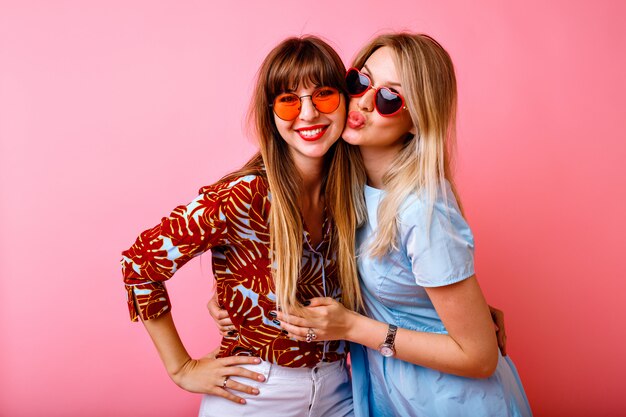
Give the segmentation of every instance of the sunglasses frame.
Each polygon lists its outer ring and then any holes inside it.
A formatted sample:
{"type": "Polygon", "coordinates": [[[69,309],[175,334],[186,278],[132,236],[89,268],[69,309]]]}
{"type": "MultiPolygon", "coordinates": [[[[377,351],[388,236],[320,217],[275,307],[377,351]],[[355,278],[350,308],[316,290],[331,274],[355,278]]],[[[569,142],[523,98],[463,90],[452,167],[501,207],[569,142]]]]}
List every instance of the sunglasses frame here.
{"type": "Polygon", "coordinates": [[[319,112],[324,114],[328,114],[332,113],[338,109],[341,102],[341,91],[335,87],[327,86],[321,86],[314,89],[314,91],[310,94],[299,96],[295,93],[285,92],[278,94],[274,99],[269,105],[272,108],[275,115],[282,120],[287,121],[292,121],[296,119],[300,115],[302,107],[302,99],[307,97],[311,98],[311,102],[314,108],[319,112]],[[299,101],[299,105],[298,112],[293,118],[289,119],[285,119],[280,116],[276,111],[275,104],[277,98],[284,94],[291,95],[297,97],[299,101]],[[339,98],[337,105],[334,109],[327,112],[320,110],[315,103],[313,97],[316,93],[323,89],[330,89],[334,91],[338,94],[339,98]]]}
{"type": "Polygon", "coordinates": [[[348,90],[350,97],[361,97],[367,93],[372,88],[375,92],[375,96],[374,105],[376,110],[380,116],[385,117],[393,117],[406,108],[404,97],[399,93],[393,91],[388,87],[384,86],[378,87],[374,87],[371,79],[368,75],[363,73],[358,69],[354,67],[350,67],[346,72],[346,80],[350,71],[356,71],[358,75],[367,78],[368,82],[369,82],[367,87],[362,93],[358,94],[351,94],[348,90]],[[376,99],[380,93],[381,90],[385,90],[394,95],[400,98],[401,102],[401,106],[395,111],[393,113],[387,114],[382,113],[379,108],[376,99]]]}

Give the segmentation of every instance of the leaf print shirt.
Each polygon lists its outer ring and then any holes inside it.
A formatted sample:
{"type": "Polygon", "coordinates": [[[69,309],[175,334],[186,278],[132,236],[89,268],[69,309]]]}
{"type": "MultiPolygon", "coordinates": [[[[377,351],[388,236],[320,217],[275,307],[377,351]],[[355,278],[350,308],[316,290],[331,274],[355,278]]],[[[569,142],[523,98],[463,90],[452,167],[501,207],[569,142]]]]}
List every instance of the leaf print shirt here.
{"type": "MultiPolygon", "coordinates": [[[[132,320],[137,321],[139,314],[143,320],[154,319],[169,311],[171,306],[164,283],[181,267],[192,258],[210,250],[219,304],[227,310],[236,330],[235,335],[222,338],[219,357],[235,355],[252,355],[279,365],[291,367],[312,367],[321,361],[335,361],[345,357],[346,345],[343,341],[309,343],[296,341],[284,335],[279,325],[275,324],[269,313],[276,309],[275,289],[270,270],[269,235],[269,222],[270,198],[266,179],[262,176],[248,175],[202,188],[198,197],[188,204],[177,207],[156,226],[141,233],[131,248],[123,252],[122,269],[128,297],[128,306],[132,320]]],[[[314,248],[306,231],[303,236],[302,266],[298,282],[297,298],[301,301],[316,297],[328,296],[338,300],[341,294],[338,282],[335,259],[336,252],[331,243],[332,221],[326,220],[322,242],[314,248]]]]}

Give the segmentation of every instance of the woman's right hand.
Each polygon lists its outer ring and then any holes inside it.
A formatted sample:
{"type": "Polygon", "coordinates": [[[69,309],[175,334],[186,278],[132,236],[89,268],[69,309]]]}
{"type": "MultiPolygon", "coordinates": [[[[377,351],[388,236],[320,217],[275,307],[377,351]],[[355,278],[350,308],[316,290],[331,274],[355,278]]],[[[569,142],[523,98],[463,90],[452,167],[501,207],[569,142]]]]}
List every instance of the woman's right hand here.
{"type": "Polygon", "coordinates": [[[257,396],[259,392],[257,388],[234,381],[230,377],[235,376],[242,377],[261,382],[265,381],[264,375],[252,371],[236,365],[257,364],[261,362],[259,358],[244,356],[233,356],[217,359],[213,356],[209,355],[199,359],[190,359],[182,365],[180,369],[170,376],[176,384],[187,391],[220,396],[237,403],[246,404],[246,400],[236,395],[231,391],[238,391],[257,396]]]}
{"type": "Polygon", "coordinates": [[[218,303],[216,294],[214,294],[207,304],[207,308],[211,316],[215,322],[222,336],[232,336],[235,334],[236,330],[226,310],[221,308],[218,303]]]}

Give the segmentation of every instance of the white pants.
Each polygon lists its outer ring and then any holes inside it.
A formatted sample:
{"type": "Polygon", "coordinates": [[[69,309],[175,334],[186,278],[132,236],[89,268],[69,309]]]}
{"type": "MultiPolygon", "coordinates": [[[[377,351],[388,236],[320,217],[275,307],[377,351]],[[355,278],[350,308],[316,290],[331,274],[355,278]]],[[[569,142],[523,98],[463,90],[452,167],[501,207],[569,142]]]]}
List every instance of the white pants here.
{"type": "Polygon", "coordinates": [[[260,392],[257,396],[237,391],[231,391],[236,395],[246,399],[246,404],[238,404],[219,396],[204,395],[200,407],[199,417],[227,417],[231,416],[244,417],[248,416],[263,417],[344,417],[353,416],[353,404],[350,377],[345,365],[345,361],[318,364],[315,368],[290,368],[277,365],[264,361],[257,365],[242,365],[246,368],[264,375],[267,381],[261,382],[239,377],[232,377],[233,380],[258,388],[260,392]]]}

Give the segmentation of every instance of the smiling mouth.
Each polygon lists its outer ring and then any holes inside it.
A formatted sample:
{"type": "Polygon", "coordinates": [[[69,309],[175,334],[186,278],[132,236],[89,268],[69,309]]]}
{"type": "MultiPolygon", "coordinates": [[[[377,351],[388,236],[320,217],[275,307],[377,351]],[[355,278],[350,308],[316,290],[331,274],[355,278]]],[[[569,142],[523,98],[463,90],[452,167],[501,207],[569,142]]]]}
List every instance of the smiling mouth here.
{"type": "Polygon", "coordinates": [[[323,136],[323,135],[329,126],[314,126],[309,128],[297,129],[298,134],[305,140],[309,141],[313,141],[318,139],[323,136]]]}

